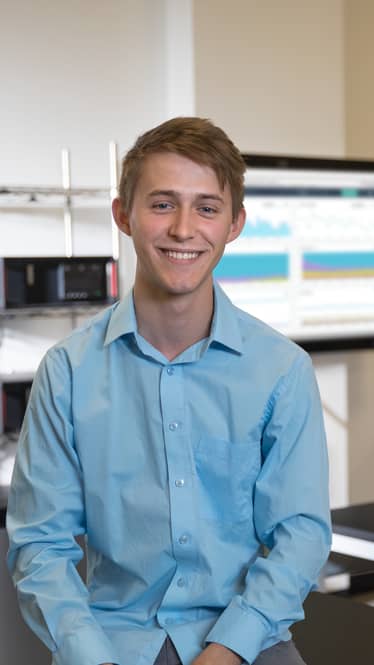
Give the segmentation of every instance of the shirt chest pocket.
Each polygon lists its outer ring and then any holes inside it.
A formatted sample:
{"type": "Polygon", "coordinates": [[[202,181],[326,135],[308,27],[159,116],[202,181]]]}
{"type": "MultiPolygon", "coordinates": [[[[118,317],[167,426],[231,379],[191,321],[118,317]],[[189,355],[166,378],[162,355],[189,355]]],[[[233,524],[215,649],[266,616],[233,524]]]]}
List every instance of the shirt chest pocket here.
{"type": "Polygon", "coordinates": [[[252,441],[238,442],[223,440],[218,438],[202,437],[195,450],[195,461],[199,498],[200,516],[215,521],[232,523],[247,522],[252,519],[253,506],[252,505],[253,487],[260,465],[260,444],[252,441]]]}

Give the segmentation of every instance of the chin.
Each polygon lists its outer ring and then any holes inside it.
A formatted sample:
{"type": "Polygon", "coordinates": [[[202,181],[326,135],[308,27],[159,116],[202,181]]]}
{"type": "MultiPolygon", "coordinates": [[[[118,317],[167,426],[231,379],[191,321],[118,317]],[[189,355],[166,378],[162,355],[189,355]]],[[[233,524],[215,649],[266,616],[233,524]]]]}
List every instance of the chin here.
{"type": "Polygon", "coordinates": [[[163,290],[166,296],[168,295],[173,296],[180,296],[187,295],[194,292],[198,289],[198,285],[182,283],[176,284],[170,284],[164,285],[163,290]]]}
{"type": "Polygon", "coordinates": [[[179,296],[187,295],[194,292],[196,288],[185,286],[176,286],[174,287],[170,287],[167,292],[170,295],[176,296],[181,295],[179,296]]]}
{"type": "Polygon", "coordinates": [[[179,279],[160,279],[153,282],[153,289],[155,293],[157,292],[165,297],[171,297],[184,296],[205,291],[212,288],[212,280],[202,277],[204,278],[186,279],[181,278],[179,279]]]}

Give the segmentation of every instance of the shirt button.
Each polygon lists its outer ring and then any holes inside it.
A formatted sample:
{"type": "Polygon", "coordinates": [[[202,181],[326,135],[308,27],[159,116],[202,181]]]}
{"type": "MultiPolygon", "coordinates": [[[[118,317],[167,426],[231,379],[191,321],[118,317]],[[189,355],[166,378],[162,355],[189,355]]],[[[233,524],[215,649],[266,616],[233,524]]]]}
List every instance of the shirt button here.
{"type": "Polygon", "coordinates": [[[188,543],[189,542],[189,538],[188,535],[184,534],[179,537],[178,542],[182,545],[184,545],[188,543]]]}
{"type": "Polygon", "coordinates": [[[184,479],[179,479],[175,480],[175,486],[179,488],[184,486],[185,484],[185,483],[184,479]]]}
{"type": "Polygon", "coordinates": [[[183,579],[185,578],[179,578],[177,581],[177,586],[180,587],[184,587],[186,584],[185,580],[183,579]]]}
{"type": "Polygon", "coordinates": [[[167,370],[167,374],[169,375],[173,375],[174,373],[174,368],[172,367],[168,367],[167,370]]]}
{"type": "Polygon", "coordinates": [[[169,424],[169,430],[171,431],[175,431],[179,428],[180,424],[177,422],[173,422],[169,424]]]}
{"type": "Polygon", "coordinates": [[[172,618],[166,618],[165,620],[165,624],[168,624],[169,625],[174,623],[174,619],[172,618]]]}

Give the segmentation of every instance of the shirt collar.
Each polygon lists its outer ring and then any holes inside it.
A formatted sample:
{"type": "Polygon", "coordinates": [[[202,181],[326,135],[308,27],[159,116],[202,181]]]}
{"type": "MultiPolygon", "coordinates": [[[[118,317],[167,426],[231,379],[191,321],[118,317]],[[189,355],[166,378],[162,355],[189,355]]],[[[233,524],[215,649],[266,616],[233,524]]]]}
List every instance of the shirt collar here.
{"type": "Polygon", "coordinates": [[[126,294],[126,295],[121,302],[117,303],[112,312],[110,320],[107,329],[104,342],[104,346],[109,344],[121,336],[136,333],[137,331],[137,324],[132,290],[126,294]]]}
{"type": "Polygon", "coordinates": [[[214,282],[214,313],[209,340],[209,344],[214,343],[225,347],[239,354],[242,354],[243,342],[239,325],[237,310],[217,282],[214,282]]]}
{"type": "MultiPolygon", "coordinates": [[[[214,344],[221,345],[234,351],[241,354],[242,350],[242,338],[240,332],[237,313],[236,309],[218,284],[214,281],[214,312],[210,335],[207,346],[214,344]]],[[[108,345],[120,336],[137,333],[137,324],[132,290],[114,308],[108,326],[104,342],[104,346],[108,345]]]]}

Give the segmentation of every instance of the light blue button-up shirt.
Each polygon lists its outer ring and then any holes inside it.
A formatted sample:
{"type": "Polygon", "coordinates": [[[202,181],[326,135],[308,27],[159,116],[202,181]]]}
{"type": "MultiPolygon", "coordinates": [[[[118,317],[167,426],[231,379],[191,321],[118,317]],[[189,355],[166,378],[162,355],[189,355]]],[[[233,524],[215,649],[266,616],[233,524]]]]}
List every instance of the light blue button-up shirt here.
{"type": "Polygon", "coordinates": [[[304,351],[260,321],[235,308],[216,285],[214,315],[210,337],[190,347],[171,362],[138,334],[132,295],[108,309],[47,352],[35,378],[19,444],[8,508],[9,561],[25,620],[53,652],[53,665],[95,665],[106,662],[122,665],[152,665],[168,633],[175,644],[184,665],[189,665],[208,641],[222,643],[251,663],[261,650],[289,637],[288,626],[303,618],[302,602],[316,580],[330,548],[327,456],[319,396],[309,357],[304,351]],[[86,589],[74,567],[83,554],[72,536],[86,533],[88,565],[86,589]],[[271,552],[264,557],[262,544],[271,552]]]}

